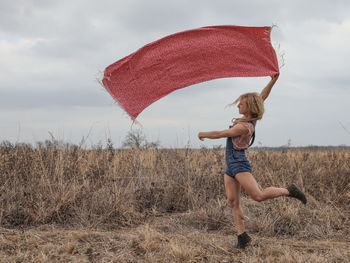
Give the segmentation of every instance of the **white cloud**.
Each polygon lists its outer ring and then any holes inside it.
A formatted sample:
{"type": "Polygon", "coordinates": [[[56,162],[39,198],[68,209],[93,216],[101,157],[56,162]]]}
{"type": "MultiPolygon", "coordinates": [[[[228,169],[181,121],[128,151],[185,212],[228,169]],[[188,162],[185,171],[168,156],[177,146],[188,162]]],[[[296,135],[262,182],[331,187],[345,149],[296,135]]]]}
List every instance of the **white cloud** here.
{"type": "MultiPolygon", "coordinates": [[[[281,70],[281,75],[266,104],[266,115],[258,127],[258,139],[265,145],[285,145],[290,137],[295,144],[350,144],[348,135],[339,125],[339,120],[350,130],[347,113],[350,109],[347,99],[350,95],[348,74],[350,35],[350,3],[346,1],[262,1],[258,0],[241,2],[226,0],[216,2],[208,0],[196,1],[135,1],[44,1],[24,0],[0,1],[0,107],[1,139],[17,140],[18,123],[22,123],[21,140],[34,141],[49,137],[47,131],[64,131],[65,139],[79,141],[93,123],[97,123],[90,138],[92,142],[103,141],[109,129],[117,144],[124,138],[132,123],[122,110],[113,104],[111,98],[94,79],[98,71],[152,41],[173,33],[202,26],[230,24],[260,26],[275,23],[279,26],[272,31],[272,43],[281,43],[281,49],[285,51],[286,66],[281,70]]],[[[225,79],[211,81],[177,91],[153,104],[140,115],[139,119],[148,136],[159,140],[165,145],[182,147],[189,140],[196,146],[202,144],[195,138],[198,131],[226,128],[237,108],[223,108],[240,94],[247,91],[260,91],[268,81],[268,77],[251,79],[225,79]]],[[[225,141],[206,141],[204,145],[216,145],[225,141]]]]}

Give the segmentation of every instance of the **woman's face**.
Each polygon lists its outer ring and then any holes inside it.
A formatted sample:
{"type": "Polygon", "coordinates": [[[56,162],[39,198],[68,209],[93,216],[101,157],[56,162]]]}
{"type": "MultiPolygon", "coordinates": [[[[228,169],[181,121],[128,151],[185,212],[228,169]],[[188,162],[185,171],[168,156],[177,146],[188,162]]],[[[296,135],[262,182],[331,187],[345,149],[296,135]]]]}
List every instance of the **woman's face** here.
{"type": "Polygon", "coordinates": [[[249,114],[249,110],[246,103],[246,99],[241,99],[237,107],[238,107],[239,111],[240,114],[245,115],[249,114]]]}

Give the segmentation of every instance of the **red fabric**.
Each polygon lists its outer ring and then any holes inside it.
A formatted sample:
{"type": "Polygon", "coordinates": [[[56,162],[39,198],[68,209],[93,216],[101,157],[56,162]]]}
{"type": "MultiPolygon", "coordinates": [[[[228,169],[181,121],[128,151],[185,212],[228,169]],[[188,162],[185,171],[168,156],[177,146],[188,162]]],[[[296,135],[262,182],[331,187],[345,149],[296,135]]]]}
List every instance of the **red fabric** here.
{"type": "Polygon", "coordinates": [[[134,119],[148,106],[157,100],[176,90],[187,86],[217,78],[234,77],[252,77],[273,75],[279,72],[278,64],[275,52],[270,42],[271,27],[214,26],[210,26],[173,34],[146,45],[137,51],[107,67],[104,73],[103,85],[123,109],[134,119]]]}

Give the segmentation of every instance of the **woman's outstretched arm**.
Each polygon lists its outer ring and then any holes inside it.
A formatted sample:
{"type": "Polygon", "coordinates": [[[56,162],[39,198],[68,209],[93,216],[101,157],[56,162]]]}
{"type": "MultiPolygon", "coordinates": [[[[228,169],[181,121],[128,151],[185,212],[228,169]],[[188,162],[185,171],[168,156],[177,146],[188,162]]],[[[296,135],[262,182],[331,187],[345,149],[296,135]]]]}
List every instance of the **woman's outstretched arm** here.
{"type": "Polygon", "coordinates": [[[265,88],[264,88],[260,94],[260,97],[265,101],[267,97],[268,97],[270,93],[272,88],[277,80],[279,76],[279,73],[273,76],[271,76],[271,80],[270,81],[265,88]]]}
{"type": "Polygon", "coordinates": [[[212,139],[216,139],[228,137],[234,137],[247,134],[249,131],[246,127],[240,124],[238,124],[227,130],[219,131],[201,132],[198,134],[198,138],[203,141],[205,138],[212,139]]]}

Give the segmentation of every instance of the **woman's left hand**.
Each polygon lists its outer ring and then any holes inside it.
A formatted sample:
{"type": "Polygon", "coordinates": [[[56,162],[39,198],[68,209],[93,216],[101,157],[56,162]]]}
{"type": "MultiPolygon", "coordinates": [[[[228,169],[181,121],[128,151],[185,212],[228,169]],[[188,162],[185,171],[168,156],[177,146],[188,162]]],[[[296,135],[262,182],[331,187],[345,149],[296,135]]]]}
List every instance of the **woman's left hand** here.
{"type": "Polygon", "coordinates": [[[202,132],[199,132],[198,134],[198,138],[202,141],[204,141],[204,137],[205,138],[202,132]]]}

